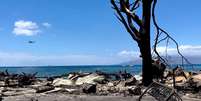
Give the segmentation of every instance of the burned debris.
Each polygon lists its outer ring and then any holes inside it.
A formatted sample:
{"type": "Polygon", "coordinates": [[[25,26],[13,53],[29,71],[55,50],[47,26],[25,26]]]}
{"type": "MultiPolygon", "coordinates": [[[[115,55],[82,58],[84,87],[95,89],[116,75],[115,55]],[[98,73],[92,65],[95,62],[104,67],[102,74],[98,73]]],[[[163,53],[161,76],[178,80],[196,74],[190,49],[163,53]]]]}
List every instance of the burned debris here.
{"type": "MultiPolygon", "coordinates": [[[[66,75],[47,77],[37,77],[37,73],[31,74],[24,73],[18,74],[7,73],[9,72],[7,71],[3,71],[5,72],[0,72],[0,83],[1,89],[0,87],[1,95],[4,97],[9,96],[13,96],[31,94],[36,94],[34,93],[43,94],[57,93],[68,94],[81,95],[85,94],[96,95],[107,95],[114,96],[118,95],[127,96],[136,96],[143,95],[147,88],[142,85],[142,79],[140,75],[133,75],[125,71],[120,71],[116,73],[106,73],[101,71],[97,71],[93,73],[80,73],[76,72],[65,74],[66,75]]],[[[197,73],[192,73],[185,71],[179,67],[175,67],[174,71],[169,69],[165,69],[162,76],[161,76],[163,80],[162,82],[161,78],[156,78],[155,82],[160,82],[162,88],[169,88],[174,89],[176,95],[178,93],[182,96],[196,94],[197,94],[198,97],[201,90],[201,74],[197,73]],[[175,80],[175,86],[173,86],[174,81],[173,76],[174,74],[175,80]]]]}

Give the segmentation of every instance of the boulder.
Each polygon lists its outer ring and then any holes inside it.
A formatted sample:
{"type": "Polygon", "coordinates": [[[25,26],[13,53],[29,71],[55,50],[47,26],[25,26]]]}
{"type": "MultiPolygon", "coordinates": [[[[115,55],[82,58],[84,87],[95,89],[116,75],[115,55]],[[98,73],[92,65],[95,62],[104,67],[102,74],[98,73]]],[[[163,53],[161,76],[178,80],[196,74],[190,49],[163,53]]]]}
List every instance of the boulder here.
{"type": "Polygon", "coordinates": [[[114,83],[110,82],[106,84],[108,85],[107,86],[111,87],[114,86],[114,83]]]}
{"type": "Polygon", "coordinates": [[[174,74],[175,72],[175,76],[183,76],[184,74],[184,72],[182,68],[177,66],[175,69],[174,74]]]}
{"type": "Polygon", "coordinates": [[[4,87],[6,85],[4,81],[0,81],[0,87],[4,87]]]}
{"type": "Polygon", "coordinates": [[[79,77],[76,81],[75,84],[77,85],[81,85],[86,83],[89,84],[97,84],[97,82],[101,82],[105,80],[105,77],[97,74],[91,74],[83,77],[79,77]]]}
{"type": "Polygon", "coordinates": [[[139,86],[136,86],[128,88],[128,90],[129,94],[136,95],[141,95],[142,93],[141,87],[139,86]]]}
{"type": "Polygon", "coordinates": [[[179,76],[175,77],[176,84],[177,83],[182,83],[186,82],[186,78],[183,76],[179,76]]]}
{"type": "Polygon", "coordinates": [[[106,85],[98,84],[97,83],[96,90],[96,94],[101,95],[108,95],[109,93],[108,89],[110,88],[106,85]]]}
{"type": "Polygon", "coordinates": [[[197,75],[192,76],[193,80],[196,81],[201,81],[201,74],[197,74],[197,75]]]}
{"type": "Polygon", "coordinates": [[[118,82],[120,83],[115,86],[115,87],[118,91],[119,92],[124,92],[128,90],[128,87],[125,87],[125,81],[120,81],[122,82],[118,82]]]}
{"type": "Polygon", "coordinates": [[[131,77],[131,78],[125,81],[125,86],[131,86],[136,84],[137,80],[136,81],[135,77],[131,77]]]}
{"type": "Polygon", "coordinates": [[[142,76],[140,75],[134,75],[134,77],[135,77],[137,81],[141,81],[142,80],[142,76]]]}
{"type": "Polygon", "coordinates": [[[193,75],[192,74],[191,72],[187,72],[185,71],[184,73],[187,78],[189,78],[193,75]]]}
{"type": "Polygon", "coordinates": [[[54,86],[63,86],[74,85],[74,82],[72,80],[60,78],[58,78],[54,80],[53,83],[54,86]]]}
{"type": "Polygon", "coordinates": [[[194,82],[192,83],[196,84],[196,88],[197,86],[201,91],[201,74],[198,74],[191,77],[191,79],[192,81],[190,82],[194,82]]]}
{"type": "Polygon", "coordinates": [[[90,93],[96,93],[96,85],[92,84],[84,84],[83,83],[82,88],[83,93],[89,94],[90,93]]]}

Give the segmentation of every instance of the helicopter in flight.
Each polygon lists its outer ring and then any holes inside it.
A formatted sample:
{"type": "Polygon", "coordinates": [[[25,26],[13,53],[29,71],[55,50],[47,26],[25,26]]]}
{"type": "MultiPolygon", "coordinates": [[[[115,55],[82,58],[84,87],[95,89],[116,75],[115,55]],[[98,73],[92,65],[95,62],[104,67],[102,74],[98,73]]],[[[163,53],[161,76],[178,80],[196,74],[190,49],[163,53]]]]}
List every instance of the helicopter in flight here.
{"type": "Polygon", "coordinates": [[[31,40],[29,40],[28,43],[31,44],[35,43],[35,41],[31,40]]]}

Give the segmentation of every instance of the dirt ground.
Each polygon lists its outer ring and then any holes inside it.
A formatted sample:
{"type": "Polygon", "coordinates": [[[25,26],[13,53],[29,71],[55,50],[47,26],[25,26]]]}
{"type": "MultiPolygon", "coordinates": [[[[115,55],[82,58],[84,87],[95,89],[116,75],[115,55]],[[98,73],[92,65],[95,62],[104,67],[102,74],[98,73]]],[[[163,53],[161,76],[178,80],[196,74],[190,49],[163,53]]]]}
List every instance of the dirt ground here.
{"type": "MultiPolygon", "coordinates": [[[[4,99],[1,101],[136,101],[138,100],[138,96],[134,96],[130,97],[132,96],[127,97],[119,96],[97,96],[81,95],[73,95],[57,94],[51,94],[43,95],[39,94],[41,95],[26,95],[14,96],[2,98],[4,99]]],[[[200,101],[200,99],[186,98],[188,97],[182,97],[183,101],[200,101]]],[[[140,101],[155,101],[152,97],[148,96],[146,96],[140,101]]]]}

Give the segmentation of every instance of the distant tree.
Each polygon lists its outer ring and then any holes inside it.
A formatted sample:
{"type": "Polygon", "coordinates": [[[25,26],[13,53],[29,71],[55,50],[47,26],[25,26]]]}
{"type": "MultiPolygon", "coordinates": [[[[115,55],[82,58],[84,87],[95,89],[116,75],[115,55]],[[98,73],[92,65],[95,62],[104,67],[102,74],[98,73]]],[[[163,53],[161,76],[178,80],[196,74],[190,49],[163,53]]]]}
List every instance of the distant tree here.
{"type": "Polygon", "coordinates": [[[143,83],[146,87],[147,86],[151,83],[152,83],[153,76],[152,71],[152,61],[151,63],[152,58],[151,54],[150,37],[150,28],[151,12],[152,0],[111,0],[111,5],[112,3],[113,7],[117,14],[117,18],[122,22],[125,27],[127,31],[131,36],[137,43],[139,47],[141,53],[142,61],[142,69],[143,83]],[[143,9],[142,10],[142,16],[140,19],[139,15],[136,14],[136,10],[139,8],[143,9]],[[140,7],[140,2],[142,5],[142,7],[140,7]],[[133,2],[130,2],[131,1],[133,2]]]}

